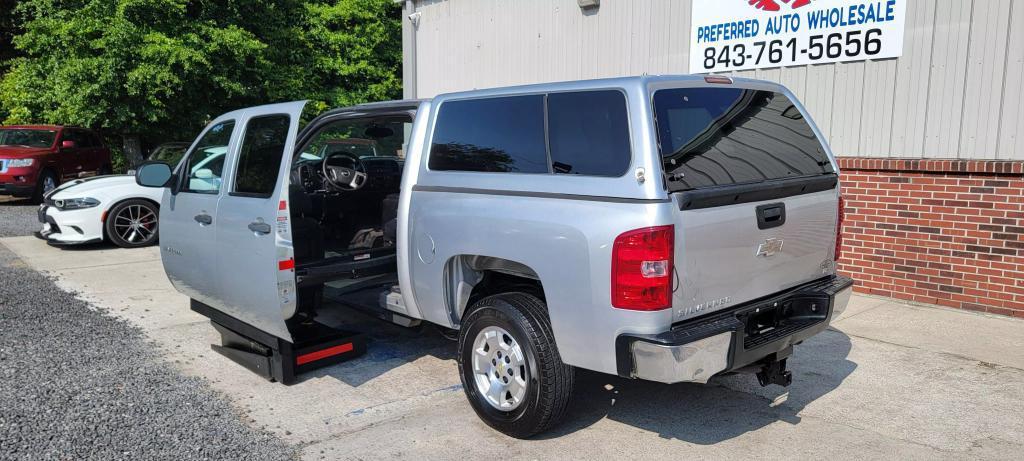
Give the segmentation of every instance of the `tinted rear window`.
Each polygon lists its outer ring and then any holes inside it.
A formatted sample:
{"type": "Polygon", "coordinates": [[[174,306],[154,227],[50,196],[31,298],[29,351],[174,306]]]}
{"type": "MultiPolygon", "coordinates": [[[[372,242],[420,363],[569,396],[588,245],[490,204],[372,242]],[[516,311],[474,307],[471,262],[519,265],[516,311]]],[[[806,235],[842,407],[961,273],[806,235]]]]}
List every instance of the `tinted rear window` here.
{"type": "Polygon", "coordinates": [[[429,163],[429,169],[488,172],[545,173],[549,172],[544,133],[544,107],[543,94],[485,99],[450,101],[443,104],[437,118],[429,163]]]}
{"type": "Polygon", "coordinates": [[[620,91],[598,91],[553,93],[548,96],[548,113],[549,141],[553,172],[558,173],[617,177],[623,175],[630,164],[631,154],[625,95],[620,91]]]}
{"type": "Polygon", "coordinates": [[[683,88],[656,91],[653,98],[660,147],[670,191],[675,191],[829,173],[833,170],[821,143],[792,101],[783,94],[767,91],[732,88],[683,88]]]}

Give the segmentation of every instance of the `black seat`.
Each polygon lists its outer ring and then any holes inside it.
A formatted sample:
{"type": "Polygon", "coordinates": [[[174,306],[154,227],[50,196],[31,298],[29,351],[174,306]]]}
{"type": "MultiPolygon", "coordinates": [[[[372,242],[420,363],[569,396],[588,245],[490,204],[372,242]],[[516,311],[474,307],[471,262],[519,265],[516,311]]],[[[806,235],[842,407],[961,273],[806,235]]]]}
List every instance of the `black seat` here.
{"type": "MultiPolygon", "coordinates": [[[[313,218],[313,203],[311,199],[299,185],[290,185],[289,190],[289,196],[293,247],[295,264],[299,266],[323,260],[325,253],[325,239],[318,220],[313,218]]],[[[296,315],[289,321],[304,324],[311,323],[316,314],[316,310],[322,305],[323,285],[298,288],[297,294],[297,304],[296,315]]]]}
{"type": "Polygon", "coordinates": [[[383,232],[386,239],[391,242],[397,241],[397,218],[399,202],[399,194],[389,194],[382,200],[382,215],[381,220],[383,228],[383,232]]]}
{"type": "Polygon", "coordinates": [[[324,236],[318,221],[313,218],[313,204],[310,198],[300,186],[293,185],[289,187],[289,196],[292,225],[292,238],[296,264],[310,263],[324,259],[324,236]]]}

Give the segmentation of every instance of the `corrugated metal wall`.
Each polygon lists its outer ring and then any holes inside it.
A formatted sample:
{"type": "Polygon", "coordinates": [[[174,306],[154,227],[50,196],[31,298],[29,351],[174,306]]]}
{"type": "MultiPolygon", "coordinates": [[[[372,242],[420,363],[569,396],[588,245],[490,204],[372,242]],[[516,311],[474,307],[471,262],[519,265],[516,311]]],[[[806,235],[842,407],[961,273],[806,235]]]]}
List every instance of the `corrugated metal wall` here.
{"type": "MultiPolygon", "coordinates": [[[[1024,160],[1024,0],[908,0],[903,56],[898,59],[744,71],[740,75],[782,82],[795,92],[807,106],[837,154],[850,156],[1024,160]]],[[[597,11],[580,10],[575,0],[428,0],[415,2],[419,17],[415,40],[417,97],[428,97],[442,92],[518,84],[644,74],[687,73],[691,3],[686,0],[604,0],[597,11]]]]}

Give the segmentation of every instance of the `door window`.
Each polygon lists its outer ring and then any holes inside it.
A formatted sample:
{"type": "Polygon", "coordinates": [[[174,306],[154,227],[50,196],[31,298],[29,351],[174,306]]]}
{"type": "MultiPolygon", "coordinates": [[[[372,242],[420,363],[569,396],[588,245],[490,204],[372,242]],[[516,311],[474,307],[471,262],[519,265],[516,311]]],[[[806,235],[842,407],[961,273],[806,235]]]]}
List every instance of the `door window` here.
{"type": "Polygon", "coordinates": [[[200,138],[180,173],[185,177],[182,191],[187,192],[211,194],[217,194],[220,190],[224,163],[234,126],[234,121],[224,121],[211,128],[200,138]]]}
{"type": "Polygon", "coordinates": [[[275,189],[285,148],[291,118],[283,113],[252,118],[247,124],[244,137],[240,148],[238,165],[235,178],[233,194],[260,197],[270,197],[275,189]]]}
{"type": "Polygon", "coordinates": [[[80,148],[87,147],[86,142],[83,138],[80,131],[75,129],[65,129],[62,136],[62,141],[70,141],[74,142],[76,148],[80,148]]]}
{"type": "Polygon", "coordinates": [[[89,133],[83,130],[74,130],[74,134],[76,142],[78,147],[87,148],[91,148],[95,146],[93,139],[89,134],[89,133]]]}
{"type": "Polygon", "coordinates": [[[93,132],[87,132],[87,135],[89,139],[92,146],[95,147],[102,147],[105,145],[104,144],[97,134],[93,132]]]}

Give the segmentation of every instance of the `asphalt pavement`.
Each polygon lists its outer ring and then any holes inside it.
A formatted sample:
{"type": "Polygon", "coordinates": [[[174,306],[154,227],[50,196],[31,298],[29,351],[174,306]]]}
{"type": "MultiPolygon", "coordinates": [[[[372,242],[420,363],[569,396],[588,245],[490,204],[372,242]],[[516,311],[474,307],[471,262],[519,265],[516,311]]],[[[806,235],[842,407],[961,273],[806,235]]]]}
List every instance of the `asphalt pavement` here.
{"type": "Polygon", "coordinates": [[[222,394],[253,429],[270,431],[309,460],[358,459],[767,459],[1019,459],[1024,443],[1024,320],[899,303],[879,298],[854,296],[850,307],[828,330],[798,346],[789,363],[795,377],[791,388],[760,387],[751,375],[716,376],[709,384],[662,385],[578,370],[574,399],[563,425],[532,440],[513,440],[486,427],[472,412],[462,392],[454,360],[455,345],[429,329],[408,330],[360,318],[351,312],[338,311],[325,320],[351,322],[371,333],[366,356],[305,374],[291,387],[269,382],[209,350],[218,337],[206,319],[188,310],[188,300],[173,290],[161,268],[158,247],[124,251],[116,248],[64,249],[49,247],[35,238],[0,238],[27,266],[55,277],[56,284],[142,330],[160,357],[186,376],[195,377],[222,394]]]}
{"type": "MultiPolygon", "coordinates": [[[[201,377],[187,376],[163,357],[140,328],[57,287],[51,279],[30,268],[0,244],[0,448],[0,459],[54,459],[279,460],[296,458],[297,450],[269,431],[252,424],[249,418],[201,377]]],[[[33,205],[0,203],[0,235],[26,235],[37,229],[33,205]]]]}
{"type": "Polygon", "coordinates": [[[15,236],[30,235],[41,228],[36,215],[37,206],[27,199],[18,199],[8,196],[0,195],[0,237],[8,237],[15,236]]]}
{"type": "MultiPolygon", "coordinates": [[[[0,237],[0,459],[393,459],[645,459],[820,458],[859,459],[1019,459],[1024,440],[1024,320],[902,303],[855,295],[848,310],[823,333],[798,346],[789,363],[795,378],[791,388],[759,387],[750,375],[717,376],[708,384],[669,385],[624,379],[580,370],[571,408],[563,424],[533,440],[513,440],[483,425],[466,403],[455,367],[455,345],[429,328],[408,330],[339,310],[323,319],[352,325],[370,334],[369,350],[362,358],[307,373],[292,387],[268,382],[209,350],[218,337],[207,320],[188,310],[188,300],[172,289],[161,267],[158,247],[124,250],[105,245],[56,249],[33,237],[0,237]]],[[[8,235],[35,231],[34,206],[0,204],[0,225],[8,235]]]]}

